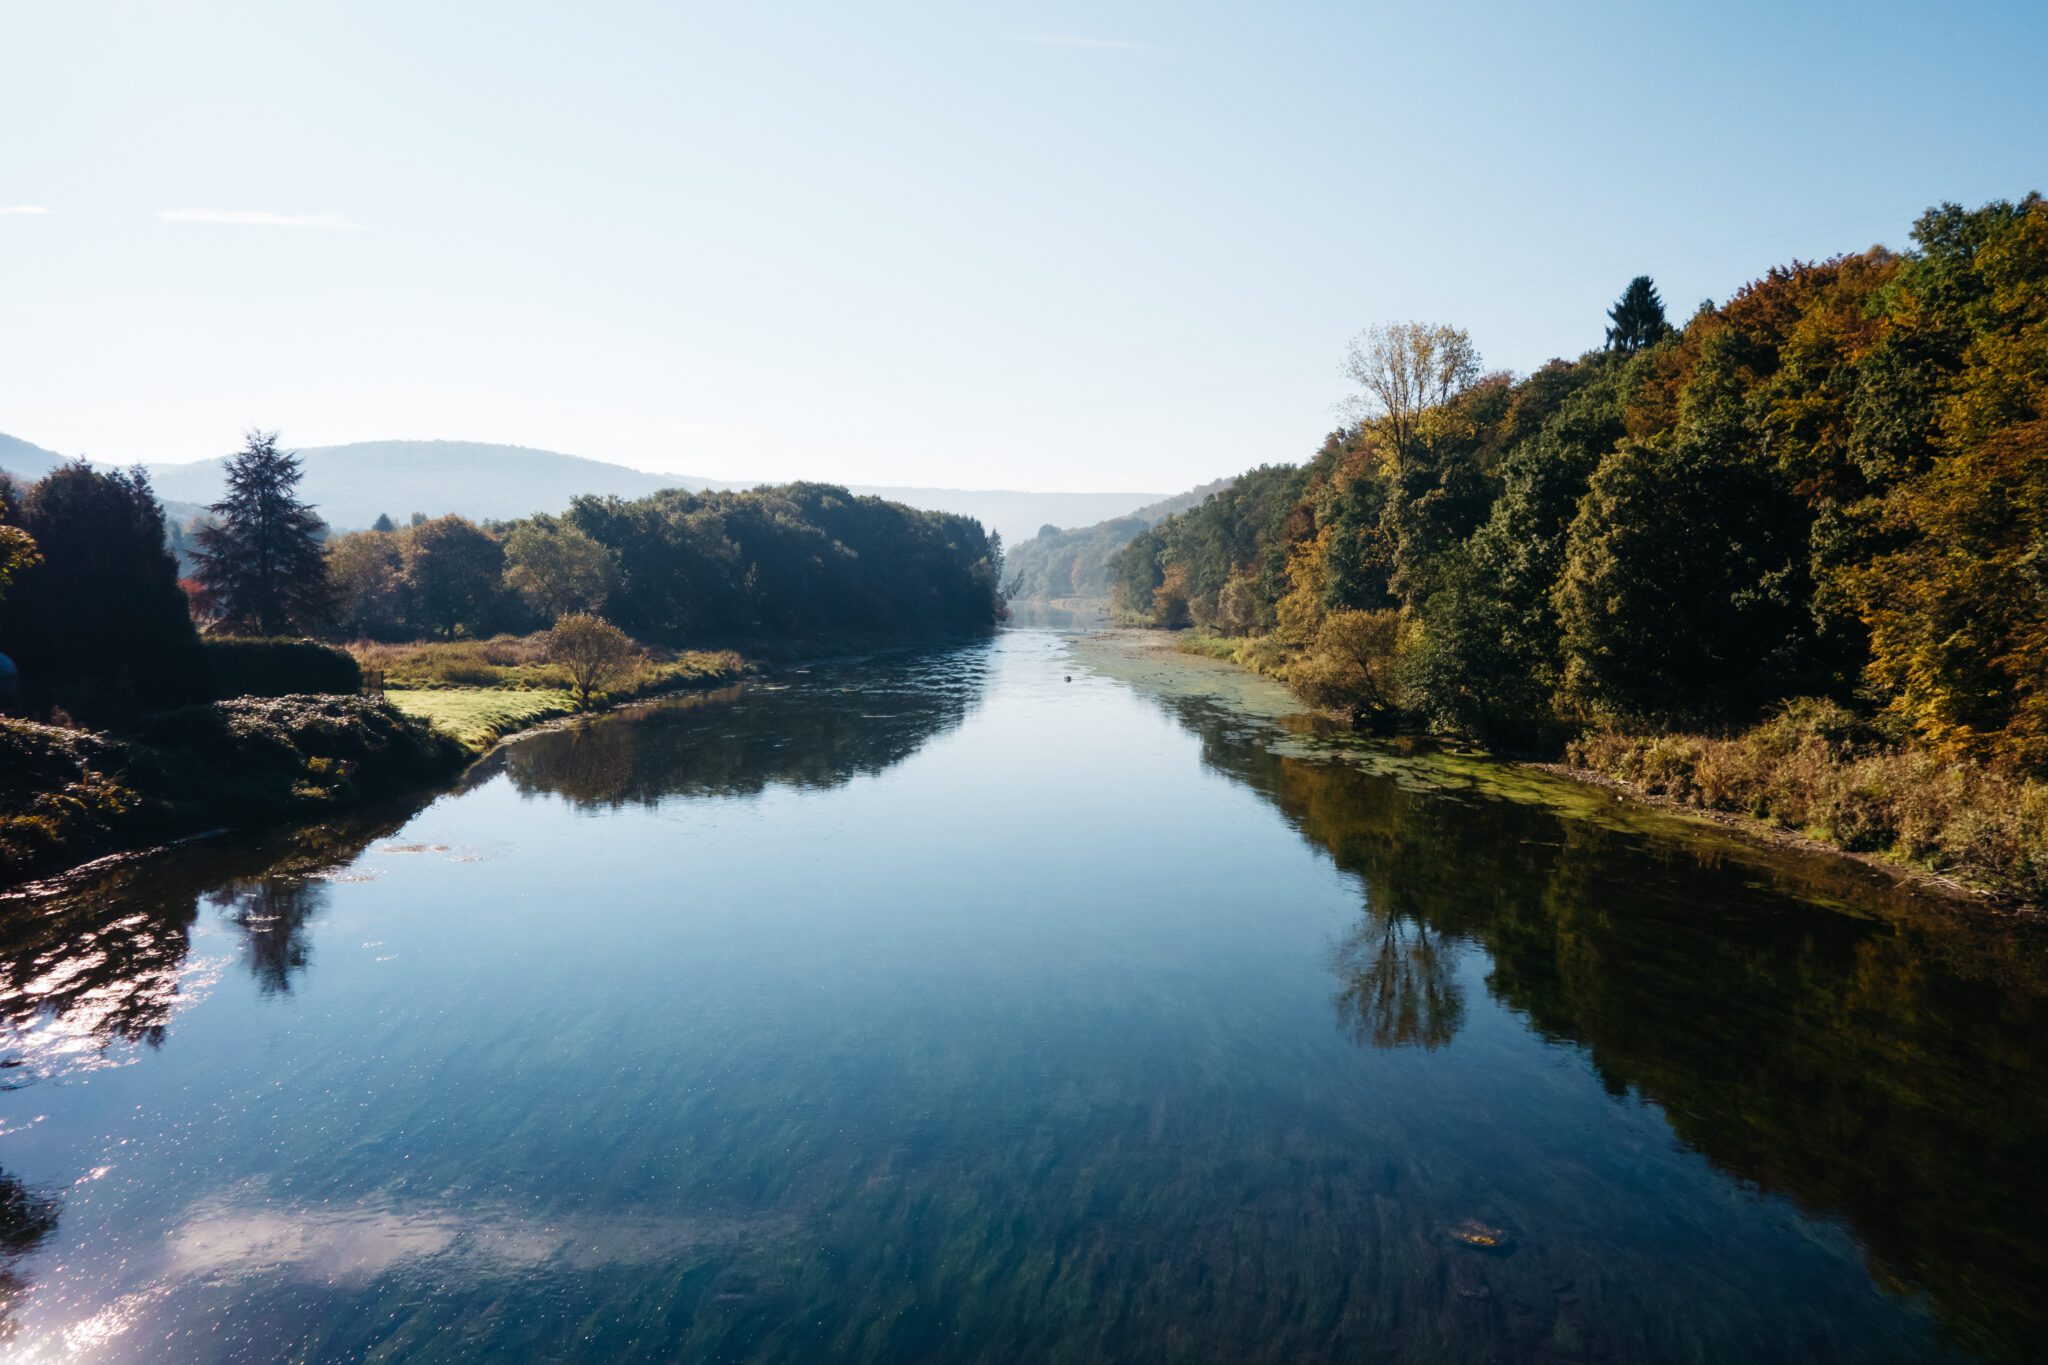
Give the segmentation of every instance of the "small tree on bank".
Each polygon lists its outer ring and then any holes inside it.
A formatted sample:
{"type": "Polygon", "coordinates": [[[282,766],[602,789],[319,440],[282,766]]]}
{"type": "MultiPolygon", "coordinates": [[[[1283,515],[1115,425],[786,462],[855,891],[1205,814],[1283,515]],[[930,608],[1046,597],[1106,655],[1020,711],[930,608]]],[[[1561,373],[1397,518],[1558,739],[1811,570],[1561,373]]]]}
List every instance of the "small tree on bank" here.
{"type": "Polygon", "coordinates": [[[1344,713],[1355,730],[1385,721],[1396,712],[1401,619],[1398,609],[1340,610],[1329,614],[1319,629],[1310,651],[1289,671],[1288,680],[1311,705],[1344,713]]]}
{"type": "Polygon", "coordinates": [[[250,430],[243,449],[228,466],[226,497],[209,508],[214,521],[198,530],[196,557],[202,607],[227,626],[264,635],[313,630],[325,622],[332,600],[322,545],[323,522],[295,494],[303,472],[295,455],[278,449],[276,433],[250,430]]]}
{"type": "Polygon", "coordinates": [[[585,613],[574,613],[560,617],[548,633],[548,660],[565,668],[577,693],[580,706],[587,709],[594,693],[605,691],[630,674],[636,662],[636,650],[629,636],[602,618],[585,613]]]}

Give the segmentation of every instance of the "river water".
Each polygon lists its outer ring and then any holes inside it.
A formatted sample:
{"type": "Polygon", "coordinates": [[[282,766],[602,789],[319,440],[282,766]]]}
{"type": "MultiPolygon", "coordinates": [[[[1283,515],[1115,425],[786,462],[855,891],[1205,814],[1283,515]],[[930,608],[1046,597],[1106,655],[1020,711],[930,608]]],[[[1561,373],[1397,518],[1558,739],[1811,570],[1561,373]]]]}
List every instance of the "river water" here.
{"type": "Polygon", "coordinates": [[[1071,634],[1016,629],[984,643],[830,669],[636,711],[514,743],[434,802],[275,838],[195,846],[0,907],[0,1287],[6,1360],[1373,1361],[1893,1361],[2040,1358],[2048,1325],[2048,987],[2039,938],[1908,895],[1869,873],[1629,818],[1597,794],[1508,801],[1480,767],[1377,760],[1275,718],[1286,707],[1229,669],[1132,660],[1071,634]]]}

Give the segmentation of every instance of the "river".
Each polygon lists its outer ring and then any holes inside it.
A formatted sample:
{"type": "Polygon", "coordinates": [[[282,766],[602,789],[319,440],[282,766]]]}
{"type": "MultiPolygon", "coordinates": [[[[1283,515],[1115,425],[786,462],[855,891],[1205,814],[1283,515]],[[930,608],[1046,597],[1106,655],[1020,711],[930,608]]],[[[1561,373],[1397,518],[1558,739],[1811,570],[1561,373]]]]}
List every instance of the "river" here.
{"type": "Polygon", "coordinates": [[[17,1361],[1902,1361],[2036,1358],[2048,1333],[2048,983],[2039,936],[1922,898],[1864,870],[1627,815],[1602,794],[1507,800],[1481,766],[1376,759],[1281,715],[1286,705],[1227,668],[1136,659],[1072,633],[1012,629],[986,642],[823,669],[518,740],[437,799],[284,836],[209,841],[0,905],[0,1356],[17,1361]]]}

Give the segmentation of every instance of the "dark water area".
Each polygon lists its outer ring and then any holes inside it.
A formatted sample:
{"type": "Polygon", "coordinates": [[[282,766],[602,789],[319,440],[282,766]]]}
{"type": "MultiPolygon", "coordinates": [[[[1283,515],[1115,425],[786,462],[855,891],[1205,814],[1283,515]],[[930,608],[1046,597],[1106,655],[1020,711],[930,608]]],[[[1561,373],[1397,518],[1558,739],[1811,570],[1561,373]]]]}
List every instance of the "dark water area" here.
{"type": "Polygon", "coordinates": [[[854,1361],[1883,1361],[2039,1359],[2048,1327],[2047,978],[2039,935],[1935,905],[1837,864],[1642,830],[1365,770],[1214,696],[1121,680],[1048,631],[1017,630],[976,645],[828,670],[625,713],[514,743],[440,799],[295,834],[175,850],[0,911],[0,1359],[26,1361],[523,1360],[854,1361]]]}

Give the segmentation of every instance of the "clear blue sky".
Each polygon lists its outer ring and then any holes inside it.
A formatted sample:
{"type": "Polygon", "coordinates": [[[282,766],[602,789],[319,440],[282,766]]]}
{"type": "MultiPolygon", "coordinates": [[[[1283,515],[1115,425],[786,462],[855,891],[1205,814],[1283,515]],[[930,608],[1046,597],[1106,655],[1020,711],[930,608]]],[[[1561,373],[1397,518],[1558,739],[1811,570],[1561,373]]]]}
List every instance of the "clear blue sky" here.
{"type": "Polygon", "coordinates": [[[713,477],[1160,491],[1312,452],[1346,389],[1336,369],[1348,336],[1373,321],[1420,318],[1468,327],[1490,366],[1520,370],[1599,343],[1603,309],[1633,273],[1651,272],[1677,316],[1787,258],[1904,242],[1916,211],[1943,198],[1973,203],[2048,186],[2048,4],[1215,4],[271,3],[160,5],[0,1],[0,431],[97,459],[190,459],[225,451],[248,424],[280,427],[293,445],[406,436],[510,441],[713,477]]]}

